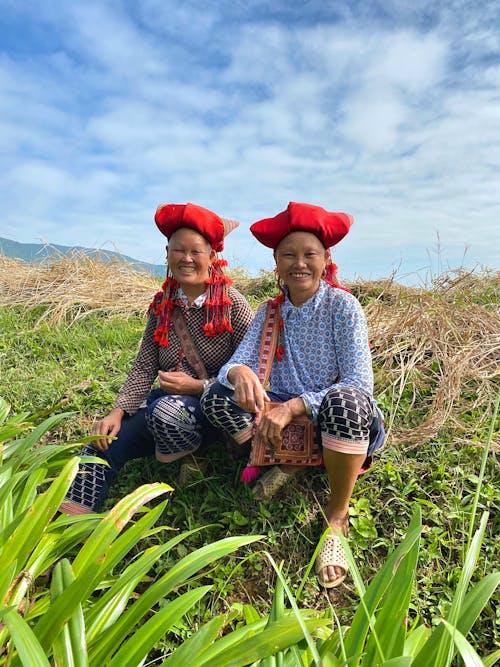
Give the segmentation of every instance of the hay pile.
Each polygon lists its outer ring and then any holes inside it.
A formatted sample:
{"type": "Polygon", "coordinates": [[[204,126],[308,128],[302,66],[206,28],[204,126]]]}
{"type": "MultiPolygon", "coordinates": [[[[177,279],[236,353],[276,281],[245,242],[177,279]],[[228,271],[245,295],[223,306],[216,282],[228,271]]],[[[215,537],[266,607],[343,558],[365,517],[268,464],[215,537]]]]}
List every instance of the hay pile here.
{"type": "Polygon", "coordinates": [[[137,269],[129,263],[115,259],[103,260],[102,256],[95,256],[76,251],[66,255],[59,253],[38,264],[32,264],[16,259],[0,256],[0,305],[9,306],[22,306],[28,309],[43,306],[43,311],[37,323],[45,322],[50,325],[58,326],[65,322],[70,322],[95,312],[103,312],[107,314],[127,317],[137,313],[144,313],[154,294],[160,287],[159,281],[146,271],[137,269]]]}
{"type": "MultiPolygon", "coordinates": [[[[481,424],[489,422],[498,387],[500,351],[500,272],[477,274],[459,271],[441,276],[427,289],[409,288],[390,280],[378,282],[358,282],[349,286],[363,304],[369,322],[376,381],[375,393],[383,405],[390,442],[411,444],[430,440],[445,426],[454,429],[454,439],[468,440],[481,424]]],[[[75,252],[72,256],[58,255],[37,266],[0,256],[0,304],[28,308],[42,307],[39,321],[55,326],[73,321],[95,312],[127,317],[137,313],[145,313],[153,295],[159,288],[159,281],[143,271],[135,270],[127,262],[109,261],[75,252]]],[[[264,298],[273,282],[272,274],[263,273],[259,279],[249,279],[242,273],[234,272],[233,277],[236,287],[246,294],[264,298]]]]}

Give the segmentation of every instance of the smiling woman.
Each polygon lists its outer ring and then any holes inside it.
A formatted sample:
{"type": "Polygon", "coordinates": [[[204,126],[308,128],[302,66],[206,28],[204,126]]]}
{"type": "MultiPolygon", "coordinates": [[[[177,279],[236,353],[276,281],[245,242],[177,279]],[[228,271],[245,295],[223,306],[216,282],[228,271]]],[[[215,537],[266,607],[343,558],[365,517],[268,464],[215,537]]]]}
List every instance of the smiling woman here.
{"type": "MultiPolygon", "coordinates": [[[[370,466],[372,452],[384,442],[380,411],[373,398],[373,375],[365,315],[358,301],[336,282],[336,267],[331,261],[329,248],[337,243],[348,233],[353,220],[348,214],[329,212],[314,205],[291,202],[286,210],[274,217],[256,222],[250,227],[254,236],[265,245],[273,249],[281,294],[260,308],[241,345],[233,357],[219,372],[219,384],[214,384],[203,397],[202,406],[207,418],[244,447],[251,443],[253,430],[258,435],[252,442],[264,443],[271,453],[281,449],[284,430],[297,418],[313,422],[316,427],[316,438],[330,482],[331,494],[324,515],[329,532],[318,554],[316,566],[319,583],[326,587],[336,586],[344,580],[348,569],[347,561],[337,530],[347,536],[350,499],[359,471],[370,466]],[[269,383],[263,382],[261,360],[267,356],[267,364],[269,383]],[[279,330],[268,331],[271,311],[279,330]],[[270,410],[264,409],[268,401],[278,404],[270,410]]],[[[272,467],[255,483],[254,494],[259,499],[270,497],[292,478],[300,465],[310,464],[307,454],[300,459],[295,445],[285,465],[272,467]]],[[[249,467],[243,481],[250,481],[257,469],[249,467]]]]}
{"type": "Polygon", "coordinates": [[[252,318],[252,312],[244,297],[232,287],[223,270],[226,262],[216,255],[223,249],[224,237],[239,223],[223,219],[207,209],[189,203],[184,205],[169,204],[160,206],[155,215],[156,225],[169,240],[167,248],[167,278],[150,305],[147,325],[136,360],[110,414],[98,421],[93,430],[96,440],[82,451],[82,455],[99,456],[109,464],[83,464],[60,510],[71,514],[98,511],[107,495],[109,486],[125,463],[136,458],[155,455],[158,460],[167,463],[197,451],[203,443],[216,435],[201,412],[200,397],[217,375],[221,366],[228,361],[242,339],[252,318]],[[151,391],[151,386],[156,379],[160,388],[151,391]]]}

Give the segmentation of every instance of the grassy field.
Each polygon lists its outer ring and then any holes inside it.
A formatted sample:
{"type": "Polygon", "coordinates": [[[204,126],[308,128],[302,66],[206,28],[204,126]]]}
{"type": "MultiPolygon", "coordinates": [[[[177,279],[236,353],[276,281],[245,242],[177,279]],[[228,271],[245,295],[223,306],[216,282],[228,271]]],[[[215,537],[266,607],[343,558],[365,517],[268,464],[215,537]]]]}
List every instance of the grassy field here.
{"type": "MultiPolygon", "coordinates": [[[[350,285],[366,309],[370,327],[376,377],[376,394],[386,414],[389,439],[371,471],[358,481],[353,497],[349,541],[364,580],[369,581],[407,530],[415,503],[420,506],[424,521],[423,542],[412,599],[410,623],[425,621],[429,626],[445,615],[462,570],[465,545],[471,528],[468,519],[476,490],[481,457],[499,384],[498,372],[500,317],[498,310],[499,274],[472,275],[459,272],[440,277],[426,289],[403,288],[391,281],[350,285]]],[[[45,274],[4,260],[0,314],[0,392],[15,412],[42,412],[51,407],[74,413],[46,435],[43,442],[66,444],[88,434],[94,420],[108,412],[132,362],[144,325],[144,311],[157,284],[142,275],[102,266],[62,263],[45,274]]],[[[215,583],[214,592],[185,617],[172,634],[157,645],[158,656],[191,634],[193,628],[234,604],[248,603],[267,613],[277,578],[263,551],[268,550],[277,562],[283,561],[283,573],[294,591],[307,567],[321,532],[321,510],[328,493],[326,476],[318,469],[305,471],[274,500],[256,503],[247,487],[238,481],[242,464],[228,460],[222,444],[214,444],[209,454],[209,472],[182,489],[177,484],[179,464],[163,465],[152,460],[130,463],[113,487],[107,508],[142,482],[165,481],[176,489],[160,520],[175,531],[204,527],[154,566],[151,576],[158,576],[171,565],[170,559],[226,536],[241,534],[265,534],[265,542],[254,543],[203,572],[202,583],[215,583]]],[[[472,579],[476,581],[498,568],[500,498],[497,486],[499,431],[497,423],[478,504],[490,512],[484,544],[472,579]]],[[[322,610],[332,605],[343,624],[349,624],[358,599],[352,583],[326,594],[311,576],[301,594],[301,606],[322,610]]],[[[482,655],[499,646],[499,616],[494,604],[487,606],[468,638],[482,655]]],[[[256,304],[269,293],[272,281],[266,274],[252,280],[239,273],[236,283],[256,304]]]]}

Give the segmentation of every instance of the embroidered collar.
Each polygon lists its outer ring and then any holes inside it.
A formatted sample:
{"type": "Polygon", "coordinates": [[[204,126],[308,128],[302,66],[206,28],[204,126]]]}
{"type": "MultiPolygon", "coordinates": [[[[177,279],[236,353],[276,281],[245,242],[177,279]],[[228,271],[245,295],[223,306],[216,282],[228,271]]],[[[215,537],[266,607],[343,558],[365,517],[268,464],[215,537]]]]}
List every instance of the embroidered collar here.
{"type": "Polygon", "coordinates": [[[177,292],[177,297],[187,309],[189,307],[201,308],[205,304],[206,298],[206,291],[200,295],[189,304],[188,298],[180,286],[179,285],[177,292]]]}

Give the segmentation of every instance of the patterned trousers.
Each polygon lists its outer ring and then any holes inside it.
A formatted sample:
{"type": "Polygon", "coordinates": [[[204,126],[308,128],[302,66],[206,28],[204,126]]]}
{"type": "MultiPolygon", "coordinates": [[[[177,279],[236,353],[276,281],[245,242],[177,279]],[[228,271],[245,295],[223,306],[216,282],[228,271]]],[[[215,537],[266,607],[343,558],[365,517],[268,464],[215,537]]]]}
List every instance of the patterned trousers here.
{"type": "Polygon", "coordinates": [[[175,396],[165,395],[159,390],[154,390],[148,397],[146,408],[142,408],[135,415],[124,417],[117,437],[110,444],[106,451],[99,451],[90,446],[83,447],[80,456],[97,456],[110,464],[88,463],[82,464],[65,500],[76,504],[87,510],[99,511],[107,495],[109,488],[121,469],[127,462],[138,458],[155,456],[159,460],[165,462],[172,461],[198,449],[200,445],[214,439],[217,433],[205,418],[201,410],[199,398],[194,396],[175,396]]]}
{"type": "MultiPolygon", "coordinates": [[[[377,421],[381,423],[381,415],[374,400],[355,387],[340,386],[329,391],[323,399],[318,416],[318,432],[323,447],[345,453],[370,455],[374,450],[369,451],[369,447],[379,434],[374,432],[373,424],[377,415],[377,421]]],[[[219,383],[214,383],[202,398],[202,409],[208,420],[219,429],[226,432],[240,444],[251,437],[254,414],[246,412],[237,405],[233,397],[234,392],[219,383]]],[[[271,401],[284,401],[279,395],[268,392],[271,401]]]]}

